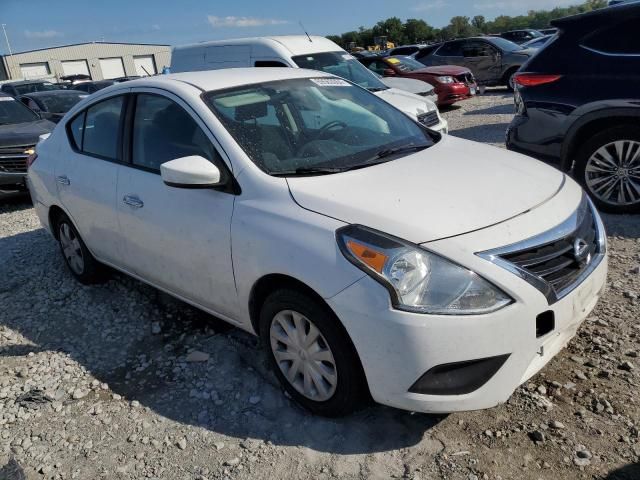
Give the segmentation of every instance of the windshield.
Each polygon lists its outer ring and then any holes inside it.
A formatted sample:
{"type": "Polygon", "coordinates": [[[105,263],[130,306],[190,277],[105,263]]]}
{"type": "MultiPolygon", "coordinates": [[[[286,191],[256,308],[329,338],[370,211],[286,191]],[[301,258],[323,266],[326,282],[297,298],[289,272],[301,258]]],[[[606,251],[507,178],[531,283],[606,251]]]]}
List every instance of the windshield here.
{"type": "Polygon", "coordinates": [[[322,78],[290,79],[209,92],[204,97],[206,102],[251,160],[265,172],[272,175],[301,175],[331,173],[369,166],[398,156],[396,149],[414,150],[430,146],[435,142],[429,133],[402,113],[374,95],[339,78],[321,77],[322,78]]]}
{"type": "Polygon", "coordinates": [[[426,68],[425,65],[417,61],[410,57],[402,56],[393,56],[386,59],[389,63],[393,64],[402,71],[408,72],[426,68]]]}
{"type": "Polygon", "coordinates": [[[35,121],[39,119],[38,115],[33,112],[19,101],[9,97],[0,97],[0,125],[15,124],[35,121]]]}
{"type": "Polygon", "coordinates": [[[14,85],[14,87],[20,96],[21,95],[37,92],[44,91],[56,90],[58,88],[54,84],[47,82],[43,82],[41,83],[30,83],[26,84],[14,85]]]}
{"type": "Polygon", "coordinates": [[[76,92],[66,92],[58,94],[39,95],[38,100],[44,105],[47,112],[56,113],[65,113],[69,110],[82,99],[87,97],[87,94],[82,92],[74,93],[76,92]]]}
{"type": "Polygon", "coordinates": [[[500,49],[504,51],[511,52],[520,50],[524,49],[520,45],[500,37],[489,37],[491,38],[486,38],[488,41],[500,49]]]}
{"type": "Polygon", "coordinates": [[[292,57],[292,60],[301,68],[323,71],[346,79],[372,91],[386,90],[388,88],[369,70],[365,67],[351,55],[345,52],[326,52],[322,53],[312,54],[292,57]]]}

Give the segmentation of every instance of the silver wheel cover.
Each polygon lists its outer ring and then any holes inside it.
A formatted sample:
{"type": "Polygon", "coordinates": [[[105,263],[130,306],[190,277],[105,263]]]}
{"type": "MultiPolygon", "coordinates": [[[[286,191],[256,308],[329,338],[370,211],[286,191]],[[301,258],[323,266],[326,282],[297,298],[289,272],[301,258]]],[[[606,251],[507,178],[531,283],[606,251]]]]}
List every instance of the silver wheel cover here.
{"type": "Polygon", "coordinates": [[[78,239],[71,228],[67,223],[61,223],[59,230],[59,238],[63,253],[67,263],[74,273],[79,275],[83,273],[84,269],[84,261],[81,246],[78,239]]]}
{"type": "Polygon", "coordinates": [[[273,355],[280,370],[291,385],[301,394],[308,399],[320,402],[328,400],[334,395],[337,385],[337,372],[335,360],[327,341],[316,326],[306,316],[292,310],[283,310],[275,315],[270,325],[270,342],[273,355]]]}
{"type": "Polygon", "coordinates": [[[640,142],[632,140],[619,140],[604,145],[594,152],[587,162],[585,170],[585,183],[590,193],[595,197],[608,204],[620,206],[637,204],[640,200],[640,142]]]}

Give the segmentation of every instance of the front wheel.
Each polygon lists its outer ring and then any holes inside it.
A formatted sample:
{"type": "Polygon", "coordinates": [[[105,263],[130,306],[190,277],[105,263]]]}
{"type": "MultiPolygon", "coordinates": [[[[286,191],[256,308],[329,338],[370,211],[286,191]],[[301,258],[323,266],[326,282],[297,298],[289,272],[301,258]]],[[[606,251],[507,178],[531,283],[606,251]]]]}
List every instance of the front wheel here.
{"type": "Polygon", "coordinates": [[[333,314],[328,308],[309,295],[295,290],[283,289],[275,292],[267,298],[261,310],[260,321],[260,335],[274,371],[280,382],[293,399],[313,413],[333,417],[346,415],[360,407],[363,399],[364,380],[358,357],[350,340],[333,314]]]}
{"type": "Polygon", "coordinates": [[[587,191],[599,209],[613,213],[640,213],[640,127],[628,125],[609,128],[591,137],[578,151],[575,161],[575,177],[587,191]]]}

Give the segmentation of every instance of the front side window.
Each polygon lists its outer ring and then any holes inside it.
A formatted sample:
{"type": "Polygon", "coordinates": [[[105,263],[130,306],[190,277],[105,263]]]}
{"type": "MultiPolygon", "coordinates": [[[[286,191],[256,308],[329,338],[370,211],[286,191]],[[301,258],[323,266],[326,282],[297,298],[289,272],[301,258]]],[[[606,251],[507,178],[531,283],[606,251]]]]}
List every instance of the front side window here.
{"type": "Polygon", "coordinates": [[[301,68],[323,71],[346,79],[372,91],[386,90],[388,88],[372,73],[351,55],[345,52],[325,52],[321,53],[296,56],[291,59],[301,68]]]}
{"type": "Polygon", "coordinates": [[[637,40],[638,21],[634,19],[611,26],[605,27],[585,39],[584,44],[587,47],[607,54],[636,55],[640,54],[640,46],[637,40]]]}
{"type": "Polygon", "coordinates": [[[481,57],[488,57],[494,55],[494,49],[490,45],[485,42],[479,41],[467,41],[463,46],[463,56],[468,58],[481,57]]]}
{"type": "Polygon", "coordinates": [[[120,128],[120,122],[124,101],[124,96],[116,96],[93,105],[87,109],[84,130],[84,137],[82,145],[83,152],[105,158],[115,160],[119,159],[118,151],[120,128]]]}
{"type": "Polygon", "coordinates": [[[211,143],[192,117],[180,106],[170,99],[158,95],[146,94],[138,94],[136,100],[132,140],[132,164],[159,172],[161,164],[178,158],[195,155],[202,156],[210,161],[218,163],[219,156],[211,143]]]}
{"type": "Polygon", "coordinates": [[[431,146],[435,140],[429,133],[402,113],[374,95],[341,79],[330,77],[283,80],[207,93],[204,97],[206,102],[251,160],[265,172],[272,175],[297,175],[331,173],[368,166],[395,158],[399,155],[431,146]]]}
{"type": "Polygon", "coordinates": [[[0,125],[17,124],[31,122],[35,121],[39,119],[38,115],[28,108],[21,102],[11,97],[0,96],[0,125]]]}

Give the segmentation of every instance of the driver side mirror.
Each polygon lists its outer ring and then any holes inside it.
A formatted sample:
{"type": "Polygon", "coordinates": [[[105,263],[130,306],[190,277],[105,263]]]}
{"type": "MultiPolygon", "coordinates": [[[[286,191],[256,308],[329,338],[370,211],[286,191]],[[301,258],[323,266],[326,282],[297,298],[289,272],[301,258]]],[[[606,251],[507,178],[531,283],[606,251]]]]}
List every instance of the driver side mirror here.
{"type": "Polygon", "coordinates": [[[387,68],[383,70],[383,76],[395,76],[396,74],[396,73],[393,69],[389,68],[387,68]]]}
{"type": "Polygon", "coordinates": [[[220,186],[225,182],[221,182],[221,173],[218,167],[203,157],[198,155],[194,155],[171,160],[160,165],[161,176],[165,184],[172,187],[181,188],[208,188],[220,186]]]}

